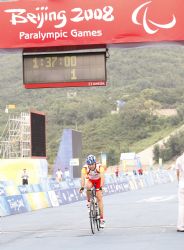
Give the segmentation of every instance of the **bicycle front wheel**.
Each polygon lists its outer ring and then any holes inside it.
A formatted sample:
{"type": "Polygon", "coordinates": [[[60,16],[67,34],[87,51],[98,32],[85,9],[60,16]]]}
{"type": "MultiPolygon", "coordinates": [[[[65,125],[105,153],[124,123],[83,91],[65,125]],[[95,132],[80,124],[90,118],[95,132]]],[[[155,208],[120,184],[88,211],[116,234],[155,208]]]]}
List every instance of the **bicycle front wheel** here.
{"type": "Polygon", "coordinates": [[[96,225],[98,232],[100,229],[100,211],[98,205],[96,205],[96,217],[95,215],[96,219],[96,225]]]}
{"type": "Polygon", "coordinates": [[[90,220],[91,231],[94,235],[95,233],[96,224],[95,226],[96,223],[96,218],[95,213],[96,215],[95,206],[95,205],[92,201],[90,204],[90,210],[89,214],[90,220]]]}

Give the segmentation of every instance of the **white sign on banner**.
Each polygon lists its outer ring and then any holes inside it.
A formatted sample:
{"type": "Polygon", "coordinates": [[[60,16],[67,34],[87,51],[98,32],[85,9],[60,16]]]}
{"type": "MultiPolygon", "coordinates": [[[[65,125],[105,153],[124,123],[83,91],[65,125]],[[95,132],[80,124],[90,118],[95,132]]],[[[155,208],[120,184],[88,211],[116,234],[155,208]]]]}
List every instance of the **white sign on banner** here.
{"type": "Polygon", "coordinates": [[[59,205],[58,199],[56,194],[55,191],[51,190],[52,191],[48,191],[48,193],[51,203],[53,207],[58,207],[59,205]]]}
{"type": "Polygon", "coordinates": [[[73,158],[71,159],[70,160],[70,166],[79,166],[79,158],[73,158]]]}

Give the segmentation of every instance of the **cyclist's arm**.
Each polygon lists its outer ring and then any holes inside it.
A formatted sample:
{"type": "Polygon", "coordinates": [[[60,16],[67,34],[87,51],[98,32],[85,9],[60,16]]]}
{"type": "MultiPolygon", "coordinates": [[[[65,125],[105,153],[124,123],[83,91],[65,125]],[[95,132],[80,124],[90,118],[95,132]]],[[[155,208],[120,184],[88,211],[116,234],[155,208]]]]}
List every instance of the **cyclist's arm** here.
{"type": "Polygon", "coordinates": [[[103,187],[105,182],[104,169],[104,167],[101,167],[100,170],[101,183],[101,187],[103,187]]]}
{"type": "Polygon", "coordinates": [[[180,163],[179,160],[176,160],[176,167],[175,165],[176,173],[177,180],[179,183],[180,175],[180,169],[179,171],[180,167],[180,163]]]}
{"type": "Polygon", "coordinates": [[[84,189],[85,185],[86,173],[86,170],[83,168],[82,167],[81,174],[81,187],[83,187],[84,189]]]}
{"type": "Polygon", "coordinates": [[[177,181],[179,182],[180,174],[179,169],[176,170],[177,181]]]}

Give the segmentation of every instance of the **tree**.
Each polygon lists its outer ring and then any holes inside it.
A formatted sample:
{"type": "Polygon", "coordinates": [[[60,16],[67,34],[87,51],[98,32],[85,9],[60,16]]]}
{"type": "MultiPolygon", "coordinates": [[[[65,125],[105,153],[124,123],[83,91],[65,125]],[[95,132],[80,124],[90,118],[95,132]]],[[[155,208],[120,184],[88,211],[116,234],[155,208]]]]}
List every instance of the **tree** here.
{"type": "Polygon", "coordinates": [[[158,163],[160,156],[160,147],[157,143],[154,147],[153,152],[153,156],[154,154],[153,158],[156,163],[158,163]]]}

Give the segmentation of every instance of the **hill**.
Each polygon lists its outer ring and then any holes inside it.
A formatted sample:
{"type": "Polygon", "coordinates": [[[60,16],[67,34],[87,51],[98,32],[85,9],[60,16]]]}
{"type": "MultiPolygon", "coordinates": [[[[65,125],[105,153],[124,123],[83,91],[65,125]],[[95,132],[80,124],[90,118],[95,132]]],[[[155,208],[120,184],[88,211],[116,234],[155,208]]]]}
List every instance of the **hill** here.
{"type": "Polygon", "coordinates": [[[3,113],[7,104],[16,104],[16,108],[13,112],[27,112],[30,108],[45,112],[47,116],[47,143],[48,159],[51,165],[55,159],[63,128],[73,128],[82,131],[83,135],[83,156],[89,153],[100,154],[100,152],[108,152],[110,163],[118,163],[120,152],[134,151],[138,152],[166,136],[173,130],[183,123],[184,115],[184,47],[177,45],[163,45],[158,46],[133,48],[129,49],[123,48],[109,49],[110,56],[107,62],[108,82],[106,87],[77,88],[55,89],[24,89],[22,82],[22,56],[20,51],[16,51],[8,53],[1,53],[0,64],[1,69],[0,84],[0,135],[7,120],[7,114],[3,113]],[[162,108],[173,108],[178,110],[178,115],[173,117],[158,117],[154,114],[154,110],[162,108]],[[118,107],[119,113],[111,114],[113,110],[116,112],[118,107]]]}

